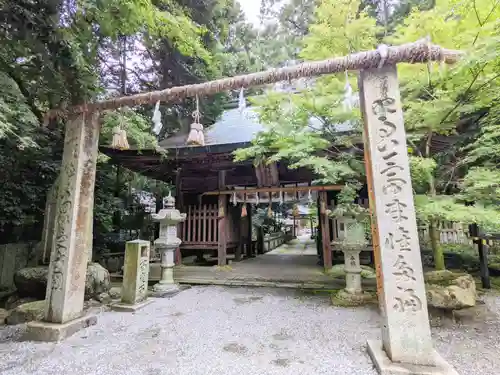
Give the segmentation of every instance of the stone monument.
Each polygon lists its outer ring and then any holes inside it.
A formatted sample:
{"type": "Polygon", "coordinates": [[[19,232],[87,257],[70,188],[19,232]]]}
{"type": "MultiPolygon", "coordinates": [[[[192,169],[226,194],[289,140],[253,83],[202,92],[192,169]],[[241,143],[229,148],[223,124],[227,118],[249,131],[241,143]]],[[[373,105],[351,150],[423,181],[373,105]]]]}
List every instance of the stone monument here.
{"type": "Polygon", "coordinates": [[[91,240],[88,235],[88,226],[94,202],[94,189],[100,125],[99,120],[99,112],[89,114],[83,113],[70,115],[66,126],[63,156],[58,183],[56,213],[54,228],[54,236],[51,253],[45,302],[46,306],[43,322],[31,322],[27,324],[26,339],[41,341],[59,341],[90,325],[96,324],[96,317],[87,315],[83,312],[85,286],[89,249],[92,245],[91,240]]]}
{"type": "Polygon", "coordinates": [[[380,374],[412,374],[416,375],[447,374],[458,374],[434,349],[431,336],[420,250],[419,245],[406,139],[396,66],[389,65],[376,69],[365,70],[360,73],[360,95],[364,124],[365,160],[372,220],[372,238],[377,266],[377,288],[382,320],[382,342],[368,341],[368,352],[380,374]]]}
{"type": "Polygon", "coordinates": [[[152,302],[151,300],[147,300],[149,273],[150,249],[150,241],[135,240],[126,242],[125,260],[124,263],[124,274],[120,302],[112,306],[113,309],[119,311],[136,311],[141,308],[152,302]]]}
{"type": "Polygon", "coordinates": [[[181,241],[177,236],[177,225],[186,220],[186,215],[175,208],[175,200],[170,194],[164,201],[164,208],[157,213],[152,215],[153,220],[159,222],[160,228],[159,238],[155,240],[154,244],[155,248],[159,250],[161,257],[161,279],[153,288],[155,297],[165,297],[177,293],[179,289],[178,285],[174,282],[173,275],[173,268],[175,264],[174,258],[175,250],[180,246],[181,241]]]}

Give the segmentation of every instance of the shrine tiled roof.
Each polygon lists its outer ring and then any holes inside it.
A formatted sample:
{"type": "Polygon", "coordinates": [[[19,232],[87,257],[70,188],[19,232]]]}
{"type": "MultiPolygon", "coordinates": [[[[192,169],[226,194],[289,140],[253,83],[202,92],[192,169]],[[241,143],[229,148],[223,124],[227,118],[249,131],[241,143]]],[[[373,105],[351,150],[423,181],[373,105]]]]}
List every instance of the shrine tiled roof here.
{"type": "MultiPolygon", "coordinates": [[[[265,127],[259,122],[258,115],[255,109],[248,107],[241,111],[237,108],[226,110],[218,121],[204,129],[205,141],[206,146],[237,144],[250,143],[256,136],[260,132],[265,131],[265,127]]],[[[167,149],[193,147],[197,146],[186,146],[187,133],[181,134],[175,134],[167,138],[159,143],[160,147],[167,149]]],[[[350,124],[346,123],[336,125],[337,131],[342,132],[352,130],[350,124]]],[[[312,118],[311,123],[312,127],[316,128],[320,128],[321,124],[318,119],[312,118]]]]}

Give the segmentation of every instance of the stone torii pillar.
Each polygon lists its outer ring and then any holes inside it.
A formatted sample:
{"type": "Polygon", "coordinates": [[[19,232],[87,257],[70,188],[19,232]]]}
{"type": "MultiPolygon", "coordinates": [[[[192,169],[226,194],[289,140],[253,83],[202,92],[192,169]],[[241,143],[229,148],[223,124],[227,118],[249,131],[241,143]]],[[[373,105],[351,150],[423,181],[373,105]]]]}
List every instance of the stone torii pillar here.
{"type": "Polygon", "coordinates": [[[67,337],[81,329],[96,323],[96,317],[83,315],[83,307],[87,265],[89,253],[92,246],[92,239],[89,235],[89,222],[92,216],[94,200],[94,191],[99,132],[100,130],[99,113],[79,113],[68,118],[65,134],[63,157],[59,179],[54,230],[55,234],[53,249],[51,253],[47,287],[45,316],[43,322],[32,322],[28,324],[26,338],[30,340],[45,341],[58,341],[67,337]]]}
{"type": "Polygon", "coordinates": [[[374,252],[377,269],[377,288],[382,320],[382,342],[368,341],[368,351],[379,373],[388,375],[409,374],[419,375],[446,374],[457,374],[455,370],[439,356],[433,347],[427,307],[426,295],[418,236],[405,133],[396,66],[386,66],[381,68],[362,71],[360,75],[360,95],[364,126],[365,160],[369,194],[370,209],[372,216],[372,232],[374,252]]]}

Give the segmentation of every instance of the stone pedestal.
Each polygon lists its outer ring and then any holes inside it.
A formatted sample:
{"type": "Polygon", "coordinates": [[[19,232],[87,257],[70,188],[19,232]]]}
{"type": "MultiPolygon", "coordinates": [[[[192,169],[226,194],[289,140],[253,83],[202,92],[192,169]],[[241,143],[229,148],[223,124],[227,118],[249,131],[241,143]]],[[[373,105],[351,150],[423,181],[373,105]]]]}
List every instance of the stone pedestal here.
{"type": "Polygon", "coordinates": [[[360,96],[364,121],[365,160],[372,222],[372,237],[375,257],[377,265],[377,287],[382,319],[382,343],[368,342],[368,351],[377,368],[381,374],[418,374],[455,373],[452,369],[443,365],[443,362],[433,349],[428,313],[418,236],[408,156],[396,67],[387,66],[382,68],[362,71],[360,75],[360,96]]]}
{"type": "Polygon", "coordinates": [[[124,272],[120,303],[115,304],[111,307],[115,310],[124,311],[135,311],[145,306],[151,302],[147,300],[149,273],[150,249],[150,244],[148,241],[136,240],[126,242],[126,247],[124,265],[124,272]]]}
{"type": "Polygon", "coordinates": [[[161,253],[161,279],[153,288],[155,297],[165,297],[173,295],[179,291],[179,286],[174,282],[173,273],[173,268],[175,265],[175,252],[182,242],[177,236],[177,225],[186,219],[186,214],[181,214],[175,207],[175,199],[170,195],[164,200],[164,209],[160,210],[158,214],[152,215],[153,220],[160,222],[160,237],[154,241],[155,248],[161,253]]]}
{"type": "Polygon", "coordinates": [[[360,255],[361,249],[352,248],[354,249],[341,249],[344,254],[345,265],[346,279],[346,286],[345,290],[351,294],[359,294],[363,293],[361,281],[361,276],[360,255]]]}
{"type": "Polygon", "coordinates": [[[85,285],[88,258],[88,249],[91,245],[87,236],[89,217],[92,213],[99,131],[98,113],[89,115],[81,114],[71,116],[67,122],[64,145],[63,157],[59,179],[57,206],[56,210],[54,248],[51,254],[47,286],[46,303],[44,322],[33,322],[28,324],[27,337],[34,340],[60,340],[82,328],[95,323],[95,318],[83,317],[83,308],[85,285]]]}

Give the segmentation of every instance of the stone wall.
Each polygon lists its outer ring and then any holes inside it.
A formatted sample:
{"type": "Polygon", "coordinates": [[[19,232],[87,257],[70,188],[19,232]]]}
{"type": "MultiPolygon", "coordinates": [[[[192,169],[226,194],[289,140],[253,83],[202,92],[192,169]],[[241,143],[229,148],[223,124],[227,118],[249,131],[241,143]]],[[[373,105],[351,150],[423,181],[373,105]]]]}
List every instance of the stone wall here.
{"type": "Polygon", "coordinates": [[[267,252],[273,250],[281,245],[285,242],[285,233],[283,232],[274,232],[276,233],[266,234],[264,237],[264,252],[267,252]]]}
{"type": "Polygon", "coordinates": [[[36,265],[37,260],[36,256],[35,243],[14,243],[12,244],[6,244],[0,245],[0,289],[10,289],[14,288],[14,275],[16,271],[23,268],[36,265]]]}

